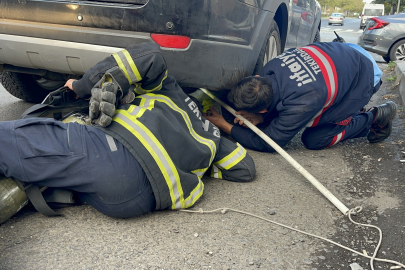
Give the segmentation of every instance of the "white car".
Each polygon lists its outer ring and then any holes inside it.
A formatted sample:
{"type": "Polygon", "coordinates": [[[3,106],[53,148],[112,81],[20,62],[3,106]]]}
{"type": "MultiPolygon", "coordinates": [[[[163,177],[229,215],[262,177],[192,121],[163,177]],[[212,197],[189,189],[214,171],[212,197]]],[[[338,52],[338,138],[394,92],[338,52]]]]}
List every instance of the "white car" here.
{"type": "Polygon", "coordinates": [[[360,29],[363,29],[365,26],[368,19],[378,16],[383,16],[384,14],[384,4],[365,4],[363,8],[363,11],[361,17],[360,25],[360,29]]]}
{"type": "Polygon", "coordinates": [[[343,26],[344,24],[344,18],[345,18],[343,14],[341,13],[332,13],[330,17],[329,18],[328,25],[337,24],[339,24],[343,26]]]}

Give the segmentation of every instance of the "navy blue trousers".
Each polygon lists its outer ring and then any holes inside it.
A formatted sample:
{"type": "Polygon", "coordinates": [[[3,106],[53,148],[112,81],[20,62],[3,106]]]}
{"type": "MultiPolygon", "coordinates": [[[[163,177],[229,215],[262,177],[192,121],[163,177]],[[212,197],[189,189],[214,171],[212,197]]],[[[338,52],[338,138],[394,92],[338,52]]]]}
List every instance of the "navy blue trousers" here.
{"type": "Polygon", "coordinates": [[[363,113],[359,113],[353,116],[349,124],[348,125],[328,124],[318,126],[314,127],[306,128],[302,135],[301,139],[307,149],[318,150],[333,146],[334,145],[339,142],[349,139],[361,137],[365,137],[369,131],[371,127],[373,120],[373,114],[370,112],[363,113]]]}
{"type": "MultiPolygon", "coordinates": [[[[349,139],[368,136],[367,135],[372,125],[373,120],[373,114],[370,112],[363,112],[364,108],[359,108],[359,110],[356,114],[352,116],[350,123],[346,125],[336,124],[326,124],[314,127],[306,128],[301,138],[302,142],[303,142],[307,149],[318,150],[333,146],[334,145],[339,142],[349,139]]],[[[372,95],[376,93],[379,89],[382,83],[381,79],[372,89],[372,95]]]]}
{"type": "Polygon", "coordinates": [[[47,118],[34,118],[12,121],[0,122],[0,173],[26,183],[36,183],[44,186],[70,189],[76,192],[81,200],[94,207],[102,213],[112,217],[126,218],[138,216],[155,210],[156,204],[153,192],[145,173],[137,161],[123,145],[97,128],[73,123],[67,124],[47,118]]]}

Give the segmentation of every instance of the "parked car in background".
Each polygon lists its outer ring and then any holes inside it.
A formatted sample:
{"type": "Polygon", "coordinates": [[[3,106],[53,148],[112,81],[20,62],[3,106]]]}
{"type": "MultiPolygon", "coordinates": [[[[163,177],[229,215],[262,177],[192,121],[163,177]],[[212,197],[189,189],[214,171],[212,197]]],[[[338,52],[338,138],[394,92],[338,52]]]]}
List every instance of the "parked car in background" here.
{"type": "Polygon", "coordinates": [[[343,14],[341,13],[332,13],[330,17],[329,18],[328,25],[337,24],[339,24],[343,26],[344,24],[344,18],[345,18],[343,14]]]}
{"type": "Polygon", "coordinates": [[[401,61],[405,60],[405,14],[400,13],[395,15],[376,17],[374,17],[368,20],[364,32],[360,36],[358,40],[358,45],[369,51],[373,52],[382,56],[385,61],[401,61]]]}
{"type": "Polygon", "coordinates": [[[230,84],[241,77],[259,73],[265,63],[279,54],[287,47],[301,46],[320,40],[321,7],[316,0],[171,0],[167,1],[155,0],[30,0],[24,1],[0,0],[0,81],[6,90],[18,98],[32,102],[39,102],[51,91],[61,86],[69,78],[79,78],[88,69],[104,58],[135,43],[154,42],[160,45],[168,66],[169,74],[174,75],[181,86],[194,88],[203,87],[213,90],[229,88],[230,84]]]}
{"type": "Polygon", "coordinates": [[[384,4],[365,4],[362,12],[360,24],[360,29],[363,29],[365,26],[368,19],[373,17],[382,16],[384,15],[384,4]]]}

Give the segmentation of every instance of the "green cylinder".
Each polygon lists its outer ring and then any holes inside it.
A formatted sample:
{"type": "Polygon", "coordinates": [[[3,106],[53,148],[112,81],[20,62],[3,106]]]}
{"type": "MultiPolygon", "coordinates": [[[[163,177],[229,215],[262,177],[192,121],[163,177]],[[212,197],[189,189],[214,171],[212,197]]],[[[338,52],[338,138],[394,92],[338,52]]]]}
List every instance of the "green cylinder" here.
{"type": "Polygon", "coordinates": [[[21,209],[28,203],[28,199],[25,192],[18,186],[17,182],[11,179],[4,176],[0,176],[0,224],[2,223],[18,212],[21,209]]]}

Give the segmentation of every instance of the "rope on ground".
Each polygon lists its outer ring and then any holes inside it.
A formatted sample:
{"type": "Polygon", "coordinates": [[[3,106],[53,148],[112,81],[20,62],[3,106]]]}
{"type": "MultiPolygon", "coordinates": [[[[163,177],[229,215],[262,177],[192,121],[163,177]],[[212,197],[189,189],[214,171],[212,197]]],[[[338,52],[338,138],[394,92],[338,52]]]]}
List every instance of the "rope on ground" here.
{"type": "Polygon", "coordinates": [[[378,261],[385,262],[397,265],[397,267],[391,267],[391,269],[398,269],[401,267],[405,269],[405,265],[399,262],[391,260],[376,258],[377,253],[380,247],[382,240],[382,232],[380,228],[374,225],[360,223],[353,221],[351,215],[355,215],[362,211],[362,207],[355,207],[349,211],[348,216],[351,222],[357,225],[374,228],[379,231],[379,241],[374,252],[372,256],[367,255],[340,244],[329,239],[299,230],[288,226],[265,218],[254,214],[242,211],[229,208],[220,208],[213,210],[208,210],[206,211],[201,208],[198,210],[188,210],[184,209],[178,210],[182,212],[197,213],[205,214],[203,213],[211,213],[220,212],[224,214],[229,211],[230,211],[254,217],[271,223],[294,231],[310,236],[323,240],[335,245],[364,257],[370,259],[370,265],[372,270],[374,270],[373,262],[378,261]]]}

